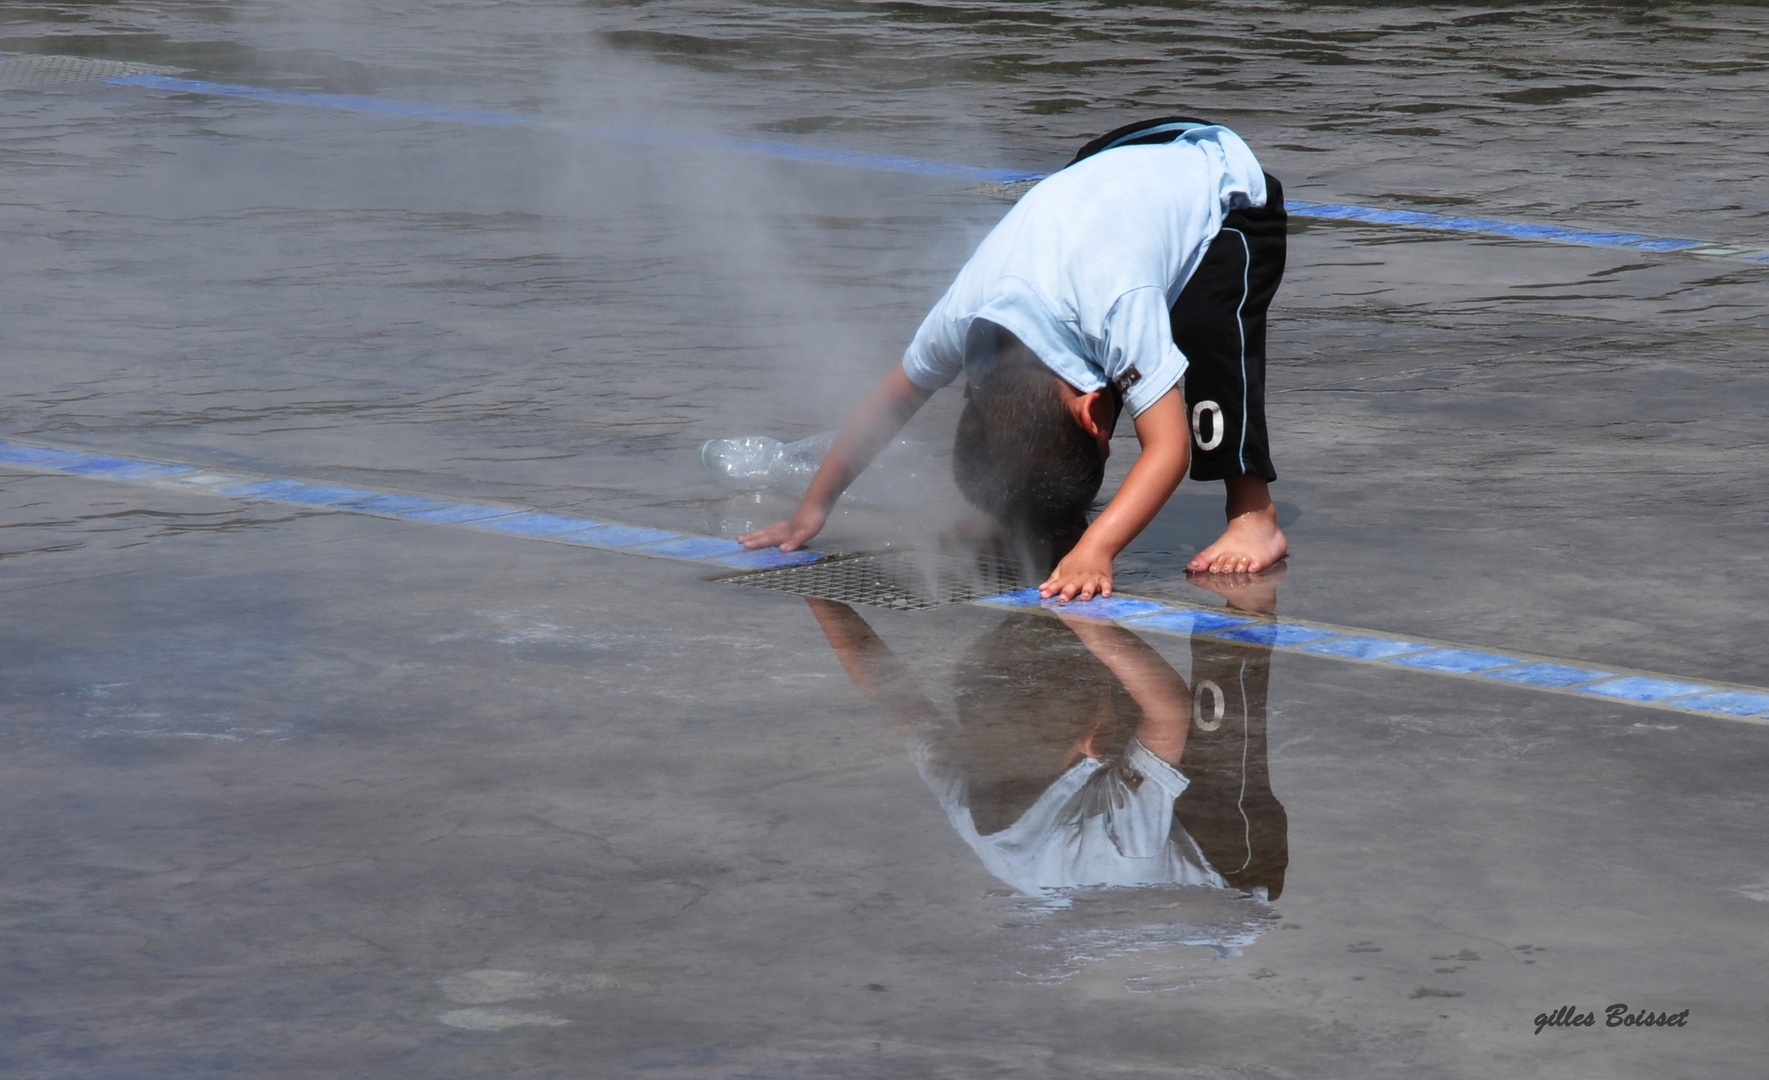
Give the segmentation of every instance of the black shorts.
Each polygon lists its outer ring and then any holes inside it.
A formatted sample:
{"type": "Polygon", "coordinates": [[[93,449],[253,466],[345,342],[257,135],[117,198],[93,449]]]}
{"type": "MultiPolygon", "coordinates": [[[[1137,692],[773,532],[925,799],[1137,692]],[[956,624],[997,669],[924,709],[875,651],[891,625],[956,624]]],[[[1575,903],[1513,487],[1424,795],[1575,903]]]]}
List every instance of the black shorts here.
{"type": "MultiPolygon", "coordinates": [[[[1265,420],[1264,387],[1266,313],[1282,278],[1286,249],[1286,219],[1281,184],[1266,173],[1267,205],[1231,211],[1171,310],[1172,339],[1190,363],[1184,377],[1184,398],[1192,435],[1191,479],[1202,481],[1247,475],[1275,481],[1265,420]]],[[[1115,147],[1171,142],[1187,128],[1210,123],[1192,117],[1165,117],[1127,125],[1092,140],[1078,152],[1075,162],[1115,147]]]]}
{"type": "Polygon", "coordinates": [[[1171,310],[1172,340],[1189,361],[1184,378],[1184,395],[1192,436],[1191,479],[1202,481],[1249,475],[1275,481],[1265,417],[1265,344],[1267,311],[1282,278],[1286,251],[1286,219],[1280,182],[1266,174],[1267,200],[1265,207],[1237,209],[1227,215],[1220,230],[1171,310]]]}

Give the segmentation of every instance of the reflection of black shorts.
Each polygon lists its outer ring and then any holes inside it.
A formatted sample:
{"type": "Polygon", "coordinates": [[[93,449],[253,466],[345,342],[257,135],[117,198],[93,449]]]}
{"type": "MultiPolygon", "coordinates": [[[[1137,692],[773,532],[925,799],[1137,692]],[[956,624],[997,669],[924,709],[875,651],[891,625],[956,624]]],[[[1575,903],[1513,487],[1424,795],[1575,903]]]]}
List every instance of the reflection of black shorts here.
{"type": "Polygon", "coordinates": [[[1266,727],[1270,650],[1195,634],[1191,640],[1192,661],[1193,721],[1178,768],[1191,783],[1175,803],[1176,818],[1216,871],[1232,886],[1245,889],[1266,888],[1268,900],[1277,900],[1283,889],[1288,860],[1287,814],[1271,789],[1268,769],[1266,727]]]}
{"type": "MultiPolygon", "coordinates": [[[[1231,211],[1171,310],[1172,338],[1189,363],[1184,379],[1184,395],[1192,436],[1191,478],[1200,482],[1245,475],[1275,480],[1265,423],[1264,382],[1266,314],[1283,274],[1286,246],[1286,219],[1281,184],[1266,173],[1267,205],[1231,211]]],[[[1187,129],[1211,123],[1192,117],[1170,116],[1126,125],[1090,141],[1078,152],[1074,162],[1115,147],[1172,142],[1187,129]]]]}
{"type": "Polygon", "coordinates": [[[1286,217],[1280,183],[1267,173],[1267,205],[1231,211],[1171,310],[1173,340],[1189,362],[1184,379],[1184,395],[1192,436],[1191,479],[1202,481],[1247,475],[1275,481],[1276,473],[1271,461],[1264,409],[1266,313],[1282,278],[1286,247],[1286,217]]]}

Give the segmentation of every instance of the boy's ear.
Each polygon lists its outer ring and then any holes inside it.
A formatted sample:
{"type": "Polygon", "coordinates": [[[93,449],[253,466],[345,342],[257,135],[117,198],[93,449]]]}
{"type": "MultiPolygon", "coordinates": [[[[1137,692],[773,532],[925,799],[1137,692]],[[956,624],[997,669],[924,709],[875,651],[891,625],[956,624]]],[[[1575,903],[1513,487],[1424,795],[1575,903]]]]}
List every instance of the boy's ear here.
{"type": "Polygon", "coordinates": [[[1102,389],[1080,395],[1072,401],[1071,410],[1077,423],[1090,436],[1097,438],[1103,433],[1109,437],[1115,425],[1116,415],[1115,404],[1108,393],[1102,389]]]}

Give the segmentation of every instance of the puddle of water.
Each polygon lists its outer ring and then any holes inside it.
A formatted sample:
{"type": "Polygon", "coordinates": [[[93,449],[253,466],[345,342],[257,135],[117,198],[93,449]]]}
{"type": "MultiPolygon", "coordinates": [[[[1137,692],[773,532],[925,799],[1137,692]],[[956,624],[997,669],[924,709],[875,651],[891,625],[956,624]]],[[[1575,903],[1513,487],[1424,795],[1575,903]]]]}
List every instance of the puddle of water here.
{"type": "MultiPolygon", "coordinates": [[[[990,1060],[1012,1053],[1062,1076],[1068,1039],[1113,1037],[1114,1068],[1217,1061],[1225,1046],[1283,1068],[1369,1060],[1359,1045],[1286,1036],[1318,1025],[1322,1000],[1358,1012],[1352,1026],[1414,1062],[1534,1051],[1517,1002],[1624,991],[1647,1007],[1681,995],[1718,1033],[1694,1051],[1716,1061],[1745,1046],[1724,1001],[1744,970],[1687,941],[1727,938],[1764,858],[1752,803],[1755,747],[1709,721],[1639,737],[1600,700],[1564,702],[1504,682],[1445,696],[1438,678],[1223,639],[1220,624],[1140,638],[1111,623],[960,605],[917,614],[829,604],[702,581],[690,565],[356,515],[320,514],[233,534],[186,533],[78,556],[90,579],[23,563],[7,640],[7,926],[39,981],[83,1000],[82,1053],[104,1057],[147,1015],[166,1036],[130,1051],[186,1065],[223,1052],[272,1076],[293,1047],[305,1061],[364,1062],[365,1040],[391,1039],[449,1061],[487,1046],[521,1066],[600,1059],[618,1076],[667,1057],[679,1074],[831,1068],[830,1046],[879,1045],[851,1073],[894,1076],[943,1050],[990,1060]],[[275,740],[120,739],[123,711],[181,733],[202,713],[226,730],[277,730],[275,740]],[[1578,853],[1612,826],[1640,843],[1595,862],[1578,853]],[[262,1009],[303,1015],[302,1031],[272,1039],[262,1009]],[[1712,897],[1687,883],[1728,863],[1742,868],[1712,897]],[[712,1064],[683,1064],[694,1047],[718,1048],[712,1064]]],[[[15,1045],[56,1072],[53,1040],[28,1034],[15,1045]]],[[[1632,1043],[1615,1060],[1652,1066],[1657,1050],[1632,1043]]],[[[65,477],[49,505],[93,488],[65,477]]]]}

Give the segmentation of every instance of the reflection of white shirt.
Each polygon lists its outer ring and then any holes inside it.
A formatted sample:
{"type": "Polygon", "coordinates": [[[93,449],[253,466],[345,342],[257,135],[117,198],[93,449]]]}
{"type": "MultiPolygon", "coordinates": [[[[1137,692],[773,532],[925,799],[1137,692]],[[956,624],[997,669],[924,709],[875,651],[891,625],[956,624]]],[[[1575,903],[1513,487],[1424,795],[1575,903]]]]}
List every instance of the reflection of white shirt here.
{"type": "Polygon", "coordinates": [[[951,824],[993,875],[1026,895],[1035,896],[1050,890],[1089,886],[1208,885],[1226,889],[1226,881],[1211,868],[1196,845],[1174,819],[1174,801],[1189,785],[1184,775],[1133,739],[1122,759],[1107,761],[1085,758],[1063,773],[1011,827],[987,836],[979,835],[971,816],[963,771],[937,760],[927,739],[918,737],[912,751],[919,770],[947,812],[951,824]]]}
{"type": "Polygon", "coordinates": [[[963,370],[966,341],[973,321],[981,318],[1009,330],[1058,376],[1085,394],[1135,369],[1141,377],[1125,392],[1125,407],[1136,416],[1180,381],[1188,362],[1172,340],[1169,311],[1231,209],[1266,204],[1265,177],[1251,149],[1227,127],[1203,126],[1187,131],[1175,143],[1111,148],[1065,168],[1032,187],[985,239],[922,324],[903,357],[904,374],[921,389],[936,389],[952,382],[963,370]]]}

